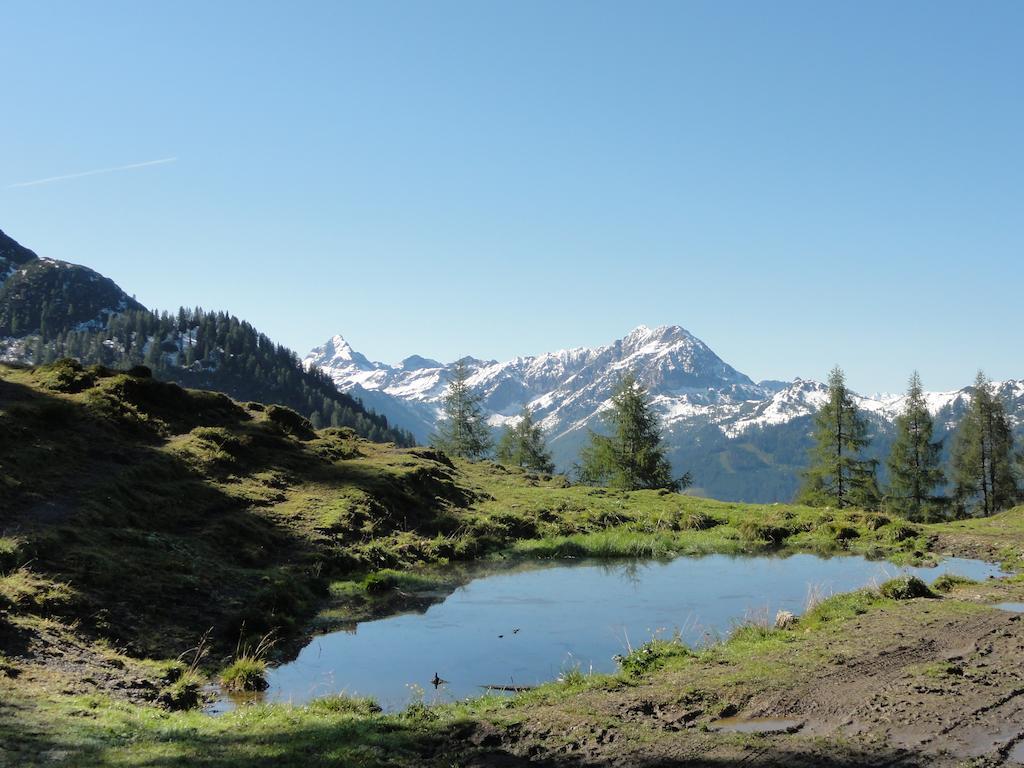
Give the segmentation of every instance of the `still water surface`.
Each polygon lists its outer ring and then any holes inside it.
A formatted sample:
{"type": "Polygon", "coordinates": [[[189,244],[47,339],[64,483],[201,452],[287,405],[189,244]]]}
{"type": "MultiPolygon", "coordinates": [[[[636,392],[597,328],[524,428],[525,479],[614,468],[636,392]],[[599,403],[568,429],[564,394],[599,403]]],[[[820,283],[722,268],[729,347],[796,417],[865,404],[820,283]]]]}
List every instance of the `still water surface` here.
{"type": "Polygon", "coordinates": [[[555,679],[565,670],[609,672],[617,668],[613,657],[658,635],[669,636],[677,629],[688,644],[699,644],[726,634],[734,624],[751,615],[773,616],[779,608],[801,614],[811,589],[827,595],[861,588],[909,571],[929,582],[947,571],[980,580],[1001,574],[998,567],[980,561],[950,558],[933,568],[904,568],[855,556],[826,558],[800,553],[787,557],[738,557],[717,555],[668,561],[548,563],[525,566],[477,577],[425,611],[361,623],[354,631],[341,631],[315,637],[293,661],[270,670],[266,700],[299,703],[334,693],[372,696],[387,710],[401,709],[420,694],[426,702],[443,701],[481,694],[487,685],[529,686],[555,679]],[[430,683],[436,674],[448,682],[436,688],[430,683]]]}

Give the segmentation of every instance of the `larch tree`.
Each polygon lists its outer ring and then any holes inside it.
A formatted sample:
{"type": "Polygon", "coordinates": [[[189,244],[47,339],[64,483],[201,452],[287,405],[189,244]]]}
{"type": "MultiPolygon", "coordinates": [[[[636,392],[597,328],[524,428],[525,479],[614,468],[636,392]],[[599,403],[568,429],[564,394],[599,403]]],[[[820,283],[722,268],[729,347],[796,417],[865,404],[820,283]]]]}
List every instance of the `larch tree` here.
{"type": "Polygon", "coordinates": [[[525,405],[517,423],[506,429],[497,446],[496,457],[501,463],[544,473],[553,473],[554,465],[550,451],[547,447],[541,427],[536,422],[531,408],[525,405]]]}
{"type": "Polygon", "coordinates": [[[983,372],[979,371],[976,378],[970,407],[957,432],[952,455],[952,467],[958,513],[987,516],[1012,506],[1017,500],[1018,490],[1014,473],[1014,457],[1013,434],[1001,399],[992,393],[990,384],[983,372]]]}
{"type": "Polygon", "coordinates": [[[872,510],[878,506],[879,494],[876,476],[876,461],[864,458],[863,454],[870,442],[867,423],[859,413],[846,385],[843,371],[837,367],[830,372],[828,384],[828,400],[815,416],[814,445],[810,452],[811,464],[804,474],[804,483],[798,495],[798,501],[813,506],[859,507],[872,510]]]}
{"type": "Polygon", "coordinates": [[[451,455],[473,460],[482,459],[490,453],[492,446],[492,436],[484,415],[481,395],[473,390],[469,383],[470,371],[464,361],[458,361],[453,372],[442,403],[443,417],[430,440],[431,445],[451,455]]]}
{"type": "Polygon", "coordinates": [[[647,393],[632,373],[627,373],[619,383],[611,399],[612,407],[605,413],[605,421],[610,429],[610,436],[590,432],[590,443],[582,449],[578,472],[581,482],[608,486],[625,490],[652,489],[664,489],[679,491],[692,484],[688,473],[681,478],[674,478],[662,441],[657,415],[652,411],[647,393]]]}
{"type": "Polygon", "coordinates": [[[896,418],[896,436],[887,461],[890,479],[886,497],[886,508],[914,521],[933,522],[943,517],[946,507],[946,499],[939,494],[939,489],[945,482],[945,475],[941,467],[941,442],[933,441],[934,422],[927,408],[919,375],[915,371],[911,377],[903,412],[896,418]]]}

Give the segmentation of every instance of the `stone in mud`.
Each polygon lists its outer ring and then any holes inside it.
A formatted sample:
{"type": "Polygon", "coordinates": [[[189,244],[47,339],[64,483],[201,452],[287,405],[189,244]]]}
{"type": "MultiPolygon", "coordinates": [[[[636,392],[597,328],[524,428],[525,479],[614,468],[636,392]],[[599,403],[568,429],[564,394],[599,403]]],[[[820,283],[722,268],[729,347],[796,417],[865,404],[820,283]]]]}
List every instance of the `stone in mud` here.
{"type": "Polygon", "coordinates": [[[792,612],[784,610],[779,610],[776,615],[775,620],[775,628],[782,630],[789,629],[795,625],[796,621],[796,616],[792,612]]]}

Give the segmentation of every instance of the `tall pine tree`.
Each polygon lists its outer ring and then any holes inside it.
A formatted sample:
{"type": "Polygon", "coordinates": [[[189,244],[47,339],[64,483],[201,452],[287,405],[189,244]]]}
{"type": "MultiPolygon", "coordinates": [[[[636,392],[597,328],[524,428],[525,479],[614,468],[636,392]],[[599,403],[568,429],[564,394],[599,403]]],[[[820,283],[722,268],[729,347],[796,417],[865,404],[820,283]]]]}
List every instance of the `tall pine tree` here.
{"type": "Polygon", "coordinates": [[[1001,400],[992,393],[990,385],[983,372],[979,371],[975,382],[971,405],[956,434],[952,460],[958,513],[987,516],[1011,506],[1016,502],[1018,491],[1013,467],[1014,455],[1012,432],[1001,400]]]}
{"type": "Polygon", "coordinates": [[[507,428],[498,444],[496,456],[500,463],[517,466],[543,473],[550,473],[554,471],[554,463],[545,442],[542,429],[535,421],[532,410],[527,405],[523,410],[519,420],[514,426],[507,428]]]}
{"type": "Polygon", "coordinates": [[[648,395],[632,373],[627,373],[621,380],[612,397],[612,407],[604,416],[612,434],[608,436],[590,432],[590,444],[583,448],[578,473],[581,481],[627,490],[650,489],[666,489],[678,491],[690,485],[691,481],[688,473],[681,478],[673,478],[671,467],[662,444],[657,415],[651,410],[648,395]]]}
{"type": "Polygon", "coordinates": [[[904,410],[896,419],[896,438],[887,461],[890,477],[886,506],[893,511],[915,521],[932,522],[941,518],[945,509],[945,499],[937,494],[937,489],[945,483],[945,476],[940,464],[941,442],[933,442],[934,423],[927,408],[919,375],[915,371],[910,380],[904,410]]]}
{"type": "Polygon", "coordinates": [[[430,439],[431,445],[452,455],[472,460],[482,459],[490,453],[492,445],[492,437],[484,415],[481,395],[473,390],[469,383],[470,371],[464,361],[459,361],[454,369],[442,405],[444,416],[438,425],[437,432],[430,439]]]}
{"type": "Polygon", "coordinates": [[[799,502],[814,506],[834,505],[839,508],[854,506],[869,509],[877,507],[879,494],[876,477],[876,461],[863,458],[863,452],[870,443],[866,421],[860,416],[845,383],[843,371],[837,367],[830,372],[828,387],[828,400],[815,416],[815,446],[810,451],[811,464],[804,474],[804,484],[798,496],[799,502]]]}

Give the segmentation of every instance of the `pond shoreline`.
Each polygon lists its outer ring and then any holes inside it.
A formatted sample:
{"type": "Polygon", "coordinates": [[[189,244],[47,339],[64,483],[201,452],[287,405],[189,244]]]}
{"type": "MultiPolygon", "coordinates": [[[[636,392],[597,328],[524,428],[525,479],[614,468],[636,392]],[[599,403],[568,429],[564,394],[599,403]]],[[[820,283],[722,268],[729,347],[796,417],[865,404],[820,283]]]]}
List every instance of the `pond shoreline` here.
{"type": "MultiPolygon", "coordinates": [[[[375,697],[390,710],[408,685],[418,684],[427,690],[427,700],[438,700],[441,693],[458,697],[476,695],[484,684],[534,685],[552,680],[568,657],[576,664],[610,673],[609,658],[629,651],[630,641],[642,643],[653,631],[644,627],[663,627],[662,632],[682,631],[688,646],[696,648],[726,634],[735,624],[754,620],[769,624],[777,609],[798,615],[804,611],[810,584],[817,597],[869,586],[910,569],[845,553],[824,557],[807,553],[775,551],[756,555],[706,555],[655,560],[558,560],[479,563],[459,570],[459,582],[449,581],[441,592],[421,570],[414,582],[425,591],[400,598],[404,609],[377,616],[339,630],[329,626],[313,635],[291,660],[268,670],[270,700],[305,701],[313,690],[324,696],[342,690],[375,697]],[[432,649],[453,647],[468,643],[459,674],[432,649]],[[518,624],[526,627],[532,644],[546,640],[557,644],[546,650],[533,648],[529,657],[509,653],[521,647],[518,624]],[[464,682],[430,692],[427,682],[436,667],[444,678],[462,677],[464,682]],[[421,654],[423,661],[411,666],[384,696],[380,684],[421,654]],[[608,627],[623,623],[618,641],[593,643],[608,627]],[[586,621],[578,616],[593,594],[603,595],[598,606],[586,606],[586,621]],[[390,662],[370,661],[395,642],[390,662]],[[496,659],[470,661],[485,648],[492,648],[496,659]],[[357,681],[347,669],[349,659],[358,658],[357,681]],[[463,677],[474,665],[481,666],[468,686],[463,677]],[[468,600],[474,610],[448,617],[468,600]],[[361,639],[366,632],[374,633],[374,641],[361,639]],[[367,667],[380,670],[371,676],[363,670],[367,667]],[[565,601],[565,614],[556,606],[565,601]]],[[[999,573],[994,566],[957,558],[913,569],[928,581],[946,571],[981,579],[999,573]]]]}

